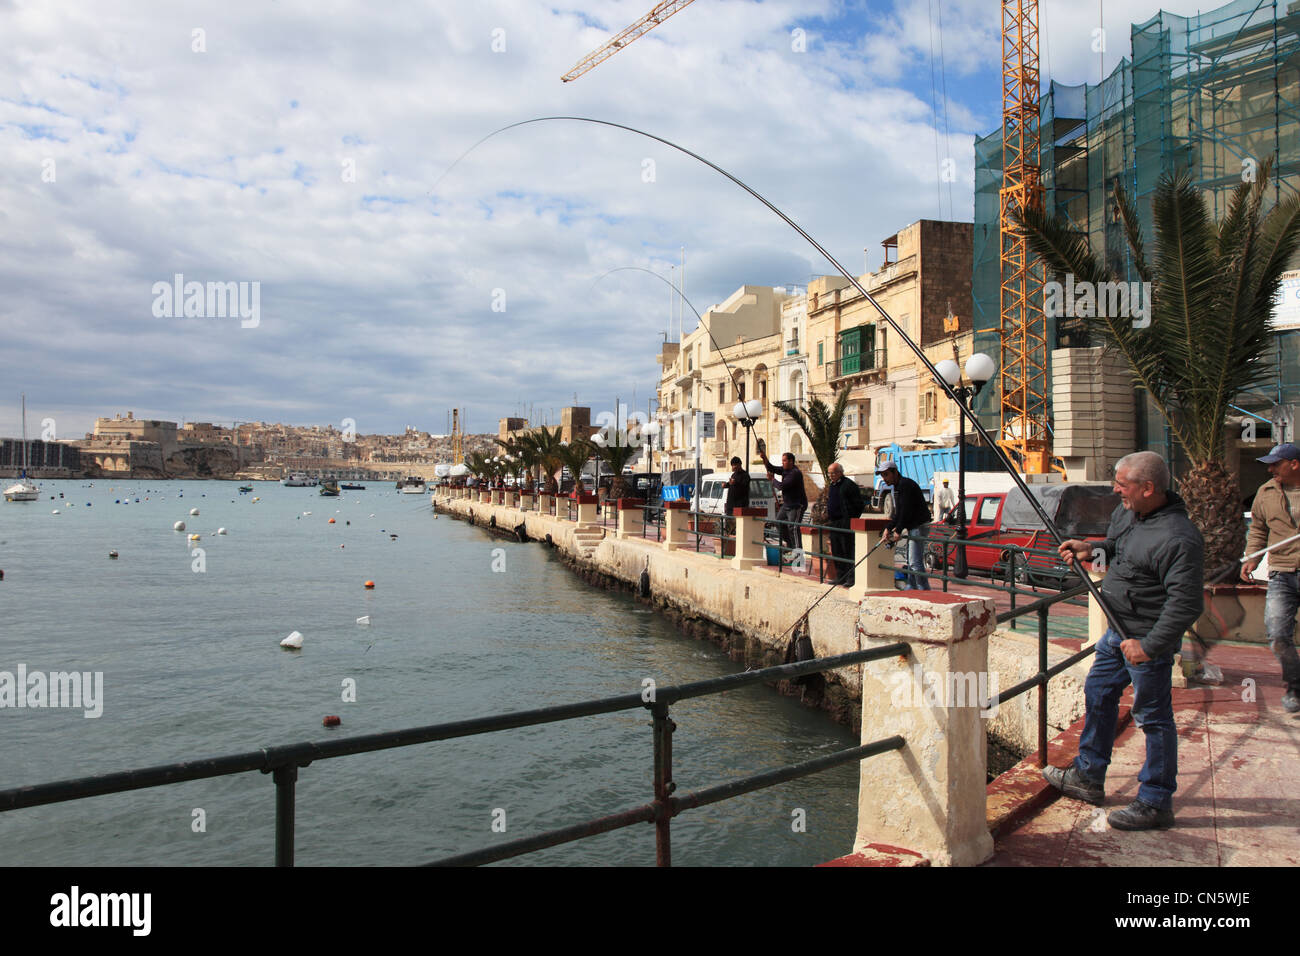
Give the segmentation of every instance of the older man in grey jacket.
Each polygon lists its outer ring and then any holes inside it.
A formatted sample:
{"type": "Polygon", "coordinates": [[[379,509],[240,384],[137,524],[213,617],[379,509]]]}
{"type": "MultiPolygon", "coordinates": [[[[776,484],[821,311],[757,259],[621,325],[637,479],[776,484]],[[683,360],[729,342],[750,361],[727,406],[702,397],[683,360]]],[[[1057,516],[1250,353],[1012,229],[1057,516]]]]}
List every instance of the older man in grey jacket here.
{"type": "Polygon", "coordinates": [[[1100,593],[1129,635],[1125,640],[1111,627],[1098,643],[1094,662],[1085,683],[1086,718],[1077,758],[1069,768],[1046,767],[1043,777],[1065,795],[1101,806],[1104,800],[1104,782],[1116,732],[1119,699],[1130,682],[1134,689],[1132,712],[1145,735],[1146,758],[1139,776],[1138,796],[1129,807],[1109,814],[1110,826],[1123,830],[1167,829],[1175,824],[1171,800],[1176,789],[1177,735],[1172,711],[1171,674],[1174,654],[1179,650],[1184,632],[1199,618],[1203,609],[1203,541],[1179,496],[1169,489],[1169,472],[1162,458],[1151,452],[1138,452],[1117,462],[1114,489],[1122,499],[1112,516],[1105,542],[1066,540],[1060,547],[1061,558],[1099,561],[1104,555],[1108,568],[1100,593]]]}

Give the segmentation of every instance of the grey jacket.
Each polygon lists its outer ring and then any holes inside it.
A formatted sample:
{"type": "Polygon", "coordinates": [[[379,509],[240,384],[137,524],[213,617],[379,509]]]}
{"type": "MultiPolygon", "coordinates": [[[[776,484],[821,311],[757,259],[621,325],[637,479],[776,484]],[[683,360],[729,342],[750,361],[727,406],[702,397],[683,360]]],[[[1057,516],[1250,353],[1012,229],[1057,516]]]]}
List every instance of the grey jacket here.
{"type": "Polygon", "coordinates": [[[1180,649],[1183,634],[1203,614],[1203,538],[1189,518],[1182,498],[1168,491],[1169,503],[1142,518],[1119,505],[1111,517],[1106,541],[1098,543],[1108,558],[1108,568],[1100,591],[1131,637],[1140,641],[1145,654],[1154,660],[1171,656],[1180,649]]]}

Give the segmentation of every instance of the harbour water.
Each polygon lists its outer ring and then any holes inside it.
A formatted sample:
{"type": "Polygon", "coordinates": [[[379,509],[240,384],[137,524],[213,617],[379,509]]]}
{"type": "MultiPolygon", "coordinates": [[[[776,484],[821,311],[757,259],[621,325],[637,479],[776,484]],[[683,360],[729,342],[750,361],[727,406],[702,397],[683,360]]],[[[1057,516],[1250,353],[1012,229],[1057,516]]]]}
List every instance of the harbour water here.
{"type": "MultiPolygon", "coordinates": [[[[624,595],[582,584],[545,546],[498,541],[463,523],[433,516],[427,495],[399,495],[388,482],[333,498],[261,481],[242,496],[233,482],[42,481],[40,502],[0,504],[0,672],[103,672],[103,716],[88,719],[80,709],[0,707],[0,789],[310,740],[383,731],[640,691],[645,677],[662,685],[737,672],[739,666],[624,595]],[[278,642],[295,629],[305,636],[301,651],[283,651],[278,642]],[[322,728],[324,715],[340,715],[340,728],[322,728]]],[[[297,792],[298,865],[419,864],[638,805],[652,799],[652,745],[648,714],[640,710],[459,740],[320,761],[300,771],[297,792]]],[[[266,865],[273,860],[274,788],[268,776],[249,773],[0,814],[0,865],[266,865]]],[[[681,815],[672,824],[675,865],[812,865],[851,850],[857,803],[857,768],[844,767],[681,815]]],[[[856,744],[850,731],[764,686],[674,705],[674,764],[680,793],[856,744]]],[[[509,865],[652,865],[654,829],[641,825],[523,857],[509,865]]]]}

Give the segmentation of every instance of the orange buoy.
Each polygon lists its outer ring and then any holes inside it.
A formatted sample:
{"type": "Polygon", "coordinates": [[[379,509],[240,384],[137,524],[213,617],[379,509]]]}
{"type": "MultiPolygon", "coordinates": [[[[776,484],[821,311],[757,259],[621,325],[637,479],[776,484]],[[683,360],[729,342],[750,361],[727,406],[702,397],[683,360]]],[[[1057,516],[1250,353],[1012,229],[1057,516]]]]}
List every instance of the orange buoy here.
{"type": "Polygon", "coordinates": [[[376,583],[372,580],[367,580],[364,584],[365,589],[374,589],[376,583]]]}
{"type": "Polygon", "coordinates": [[[329,520],[328,518],[328,523],[335,523],[335,519],[334,518],[330,518],[329,520]]]}
{"type": "Polygon", "coordinates": [[[337,726],[341,724],[341,718],[336,715],[326,715],[323,720],[323,725],[327,727],[337,726]]]}

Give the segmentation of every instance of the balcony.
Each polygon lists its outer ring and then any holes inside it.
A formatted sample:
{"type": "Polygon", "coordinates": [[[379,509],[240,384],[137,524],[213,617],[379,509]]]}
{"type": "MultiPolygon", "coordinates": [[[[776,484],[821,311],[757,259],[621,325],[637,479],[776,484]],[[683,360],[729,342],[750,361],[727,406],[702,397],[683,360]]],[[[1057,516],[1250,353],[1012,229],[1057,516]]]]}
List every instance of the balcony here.
{"type": "Polygon", "coordinates": [[[685,388],[701,378],[701,372],[697,369],[683,373],[674,382],[674,387],[679,388],[685,388]]]}
{"type": "Polygon", "coordinates": [[[833,387],[842,383],[850,386],[884,380],[887,366],[886,349],[876,349],[838,357],[828,368],[828,379],[833,387]]]}

